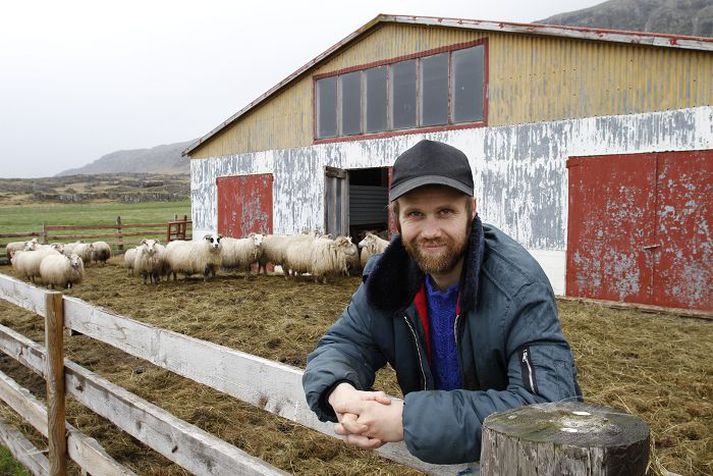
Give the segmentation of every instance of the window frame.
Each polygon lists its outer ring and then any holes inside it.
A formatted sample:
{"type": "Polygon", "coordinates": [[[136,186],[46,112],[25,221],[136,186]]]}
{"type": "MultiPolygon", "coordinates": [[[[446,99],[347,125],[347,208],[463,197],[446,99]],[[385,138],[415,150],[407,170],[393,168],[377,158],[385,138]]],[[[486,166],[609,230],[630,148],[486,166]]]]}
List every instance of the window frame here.
{"type": "MultiPolygon", "coordinates": [[[[488,126],[489,47],[487,38],[441,47],[412,54],[355,66],[313,76],[313,144],[384,138],[408,134],[425,133],[483,127],[488,126]],[[448,124],[428,126],[418,126],[401,129],[393,129],[393,118],[391,102],[393,98],[390,92],[392,85],[392,70],[389,66],[399,62],[422,58],[442,53],[450,53],[458,50],[470,48],[481,45],[483,49],[483,118],[479,121],[452,123],[452,93],[451,89],[452,75],[452,54],[448,55],[448,124]],[[376,132],[366,132],[366,113],[365,94],[366,90],[365,79],[366,75],[362,74],[361,95],[361,127],[362,133],[344,136],[341,131],[341,98],[337,98],[337,137],[331,137],[319,138],[317,127],[317,81],[334,76],[338,76],[358,71],[362,71],[381,66],[386,66],[387,110],[386,124],[387,130],[376,132]]],[[[422,98],[421,84],[422,80],[421,67],[421,61],[416,61],[416,105],[417,125],[423,121],[421,107],[422,98]]],[[[337,85],[341,81],[337,77],[337,85]]]]}

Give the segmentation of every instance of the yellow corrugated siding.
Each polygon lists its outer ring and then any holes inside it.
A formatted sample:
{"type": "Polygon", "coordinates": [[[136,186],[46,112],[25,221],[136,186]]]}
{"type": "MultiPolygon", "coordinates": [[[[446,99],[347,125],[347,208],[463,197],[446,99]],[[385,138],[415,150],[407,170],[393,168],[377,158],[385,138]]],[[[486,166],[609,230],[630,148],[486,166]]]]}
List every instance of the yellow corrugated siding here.
{"type": "Polygon", "coordinates": [[[489,75],[488,125],[492,126],[575,118],[666,110],[713,104],[713,55],[709,52],[509,33],[499,33],[415,25],[383,24],[312,70],[217,134],[190,155],[195,158],[307,146],[313,143],[313,101],[312,75],[325,73],[450,45],[488,38],[489,75]]]}

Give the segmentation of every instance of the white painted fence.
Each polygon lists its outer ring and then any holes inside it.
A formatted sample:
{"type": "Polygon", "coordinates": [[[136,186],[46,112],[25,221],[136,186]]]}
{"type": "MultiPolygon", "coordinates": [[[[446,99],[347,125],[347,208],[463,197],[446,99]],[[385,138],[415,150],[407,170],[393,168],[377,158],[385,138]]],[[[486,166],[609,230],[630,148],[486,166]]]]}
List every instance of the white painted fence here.
{"type": "MultiPolygon", "coordinates": [[[[332,425],[319,422],[307,405],[301,383],[302,370],[168,330],[154,327],[91,305],[79,299],[60,295],[62,305],[52,307],[52,298],[58,295],[0,273],[0,298],[48,319],[59,318],[60,325],[78,332],[221,392],[333,437],[332,425]]],[[[66,393],[159,453],[195,474],[283,474],[279,469],[180,419],[65,358],[62,369],[66,393]]],[[[116,462],[92,439],[67,426],[66,448],[70,458],[93,474],[122,475],[133,473],[116,462]]],[[[58,352],[50,345],[56,345],[48,336],[44,347],[6,327],[0,325],[0,349],[47,380],[49,355],[58,352]]],[[[49,436],[52,418],[40,403],[27,391],[0,373],[0,397],[44,435],[49,436]]],[[[36,474],[48,474],[48,461],[38,450],[27,452],[28,442],[0,422],[0,437],[13,454],[36,474]],[[36,456],[27,464],[30,452],[36,456]]],[[[403,443],[385,445],[377,451],[386,458],[432,474],[456,474],[460,466],[430,465],[411,456],[403,443]]],[[[50,464],[59,457],[50,451],[50,464]]]]}

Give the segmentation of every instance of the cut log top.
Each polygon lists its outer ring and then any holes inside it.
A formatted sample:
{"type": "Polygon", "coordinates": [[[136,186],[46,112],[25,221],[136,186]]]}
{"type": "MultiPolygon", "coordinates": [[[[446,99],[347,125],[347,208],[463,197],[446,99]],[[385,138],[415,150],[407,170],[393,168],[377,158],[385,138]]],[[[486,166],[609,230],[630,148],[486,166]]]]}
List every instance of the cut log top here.
{"type": "Polygon", "coordinates": [[[590,405],[578,402],[540,404],[523,407],[507,412],[493,414],[486,419],[485,424],[491,430],[517,438],[523,441],[540,442],[551,442],[559,445],[580,446],[625,446],[649,437],[649,426],[638,417],[608,408],[590,405]]]}

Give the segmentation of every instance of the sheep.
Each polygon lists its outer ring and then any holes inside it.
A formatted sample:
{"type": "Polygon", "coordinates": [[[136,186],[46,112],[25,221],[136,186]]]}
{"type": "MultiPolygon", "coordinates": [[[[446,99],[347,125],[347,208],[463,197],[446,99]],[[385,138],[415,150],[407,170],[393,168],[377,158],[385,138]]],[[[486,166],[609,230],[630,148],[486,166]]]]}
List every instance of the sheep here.
{"type": "Polygon", "coordinates": [[[36,282],[36,278],[40,276],[40,265],[43,259],[48,256],[60,254],[58,251],[51,248],[45,248],[31,251],[17,251],[11,260],[13,268],[26,279],[32,282],[36,282]]]}
{"type": "Polygon", "coordinates": [[[159,240],[148,239],[144,239],[139,247],[137,247],[133,265],[134,272],[140,274],[143,279],[143,283],[147,285],[147,278],[151,283],[158,284],[164,265],[166,252],[165,247],[160,244],[159,240]]]}
{"type": "MultiPolygon", "coordinates": [[[[285,251],[290,240],[290,236],[284,235],[267,235],[263,237],[262,248],[262,252],[259,257],[258,261],[259,265],[258,274],[261,270],[265,274],[267,274],[267,263],[271,263],[275,266],[282,266],[284,270],[285,251]]],[[[287,272],[285,272],[285,276],[287,276],[287,272]]]]}
{"type": "Polygon", "coordinates": [[[92,243],[93,252],[91,257],[92,261],[97,262],[101,262],[104,266],[107,261],[112,255],[111,248],[109,244],[103,241],[97,241],[92,243]]]}
{"type": "Polygon", "coordinates": [[[127,270],[127,275],[134,275],[134,267],[136,255],[137,255],[138,247],[134,247],[126,250],[124,254],[124,266],[127,270]]]}
{"type": "Polygon", "coordinates": [[[178,273],[188,276],[199,273],[203,274],[205,283],[209,274],[214,278],[218,268],[222,266],[222,253],[221,236],[212,234],[206,234],[201,240],[193,241],[178,241],[169,243],[166,249],[166,260],[172,276],[175,281],[178,273]]]}
{"type": "Polygon", "coordinates": [[[315,282],[327,283],[327,276],[343,273],[346,268],[347,257],[356,251],[351,246],[351,239],[347,237],[339,237],[335,240],[325,237],[310,237],[307,239],[295,240],[288,245],[285,255],[286,266],[296,277],[298,273],[312,273],[315,282]]]}
{"type": "Polygon", "coordinates": [[[91,261],[93,250],[93,244],[88,244],[78,241],[77,242],[64,245],[64,252],[65,256],[71,256],[71,254],[76,254],[82,258],[83,262],[89,264],[91,261]]]}
{"type": "Polygon", "coordinates": [[[360,264],[362,268],[364,268],[369,258],[374,255],[381,253],[383,253],[389,244],[388,241],[381,238],[377,235],[369,232],[367,232],[365,237],[359,242],[358,246],[361,250],[360,264]]]}
{"type": "Polygon", "coordinates": [[[40,250],[53,249],[57,251],[61,254],[64,254],[64,246],[62,243],[42,244],[35,241],[27,242],[24,251],[35,251],[40,250]]]}
{"type": "Polygon", "coordinates": [[[342,273],[346,276],[348,276],[353,273],[356,274],[359,272],[360,268],[359,254],[357,245],[351,242],[351,237],[337,237],[337,241],[338,240],[345,238],[349,241],[344,245],[345,249],[345,266],[342,273]]]}
{"type": "Polygon", "coordinates": [[[72,288],[73,285],[81,282],[83,278],[84,272],[83,259],[76,254],[73,254],[69,257],[57,253],[46,256],[41,262],[39,270],[41,279],[44,284],[51,288],[57,286],[61,288],[72,288]]]}
{"type": "Polygon", "coordinates": [[[11,242],[6,245],[6,253],[8,261],[12,260],[13,255],[18,251],[24,250],[32,243],[36,243],[39,241],[35,238],[31,239],[33,240],[18,242],[11,242]]]}
{"type": "Polygon", "coordinates": [[[311,272],[311,265],[312,259],[311,254],[313,241],[318,239],[313,233],[308,234],[288,235],[285,246],[282,266],[285,277],[294,274],[294,275],[311,272]]]}
{"type": "Polygon", "coordinates": [[[222,239],[221,244],[223,248],[222,253],[222,267],[225,269],[244,269],[247,271],[246,278],[250,273],[250,268],[252,264],[257,262],[262,252],[262,246],[264,238],[263,234],[250,233],[248,237],[237,239],[226,237],[222,239]]]}

